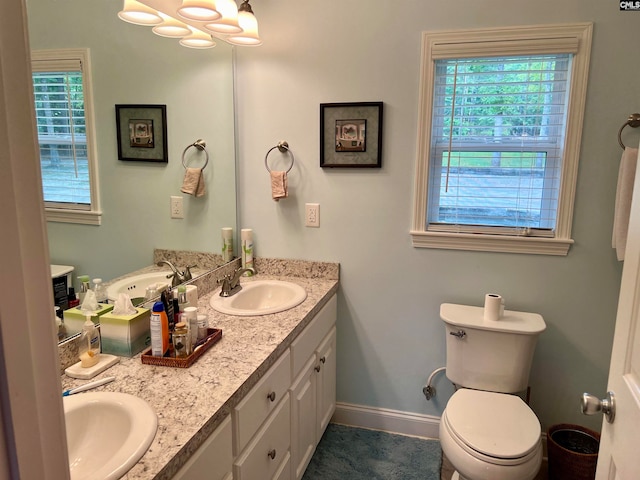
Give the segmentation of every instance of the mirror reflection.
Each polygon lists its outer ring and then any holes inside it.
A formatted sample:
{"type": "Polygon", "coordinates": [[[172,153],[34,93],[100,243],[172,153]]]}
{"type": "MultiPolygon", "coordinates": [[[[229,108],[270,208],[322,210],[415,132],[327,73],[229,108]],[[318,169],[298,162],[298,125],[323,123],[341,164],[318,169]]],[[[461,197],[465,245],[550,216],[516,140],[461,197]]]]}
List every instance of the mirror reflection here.
{"type": "MultiPolygon", "coordinates": [[[[73,267],[73,284],[77,289],[77,275],[86,275],[108,282],[123,275],[155,264],[154,249],[217,253],[221,251],[221,227],[236,227],[235,159],[233,94],[233,49],[222,41],[214,49],[196,50],[181,47],[177,40],[154,35],[149,28],[122,22],[116,15],[122,7],[121,1],[89,2],[85,0],[27,0],[31,50],[88,48],[90,53],[96,150],[99,207],[102,213],[100,225],[47,221],[51,263],[73,267]],[[115,105],[165,105],[168,163],[118,160],[115,105]],[[186,172],[185,166],[201,167],[205,158],[194,148],[188,149],[183,166],[182,152],[199,139],[204,140],[210,158],[203,175],[207,193],[201,198],[181,192],[186,172]],[[182,198],[183,218],[171,218],[171,196],[182,198]]],[[[203,265],[193,269],[203,272],[203,265]]],[[[182,270],[188,265],[175,265],[182,270]]]]}

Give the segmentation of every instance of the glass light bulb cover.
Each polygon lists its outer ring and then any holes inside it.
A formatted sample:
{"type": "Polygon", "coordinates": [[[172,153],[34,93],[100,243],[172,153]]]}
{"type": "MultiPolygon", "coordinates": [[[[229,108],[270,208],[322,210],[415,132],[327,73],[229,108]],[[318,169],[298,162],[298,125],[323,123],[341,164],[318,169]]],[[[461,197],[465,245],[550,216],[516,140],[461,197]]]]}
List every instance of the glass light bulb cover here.
{"type": "Polygon", "coordinates": [[[179,43],[184,46],[190,48],[203,49],[215,47],[216,45],[215,41],[212,39],[211,35],[205,33],[201,31],[197,31],[192,30],[190,34],[180,39],[179,43]]]}
{"type": "Polygon", "coordinates": [[[214,22],[206,24],[204,28],[216,33],[230,34],[239,33],[243,31],[238,22],[238,9],[234,0],[216,0],[216,8],[221,13],[222,17],[214,22]]]}
{"type": "Polygon", "coordinates": [[[148,26],[157,25],[162,22],[162,18],[159,16],[157,11],[135,0],[124,0],[123,10],[118,13],[118,17],[122,20],[137,25],[148,26]]]}
{"type": "Polygon", "coordinates": [[[238,15],[239,26],[244,30],[241,34],[231,35],[225,39],[228,42],[236,45],[247,46],[258,46],[262,44],[262,42],[258,34],[258,25],[256,17],[252,13],[245,11],[240,11],[238,15]]]}
{"type": "Polygon", "coordinates": [[[187,25],[180,21],[161,13],[160,14],[163,20],[162,23],[153,27],[152,31],[156,34],[160,36],[172,38],[181,38],[188,35],[192,32],[187,25]]]}
{"type": "Polygon", "coordinates": [[[222,16],[216,6],[216,2],[213,0],[183,0],[181,7],[177,10],[177,14],[187,19],[201,21],[213,21],[221,18],[222,16]]]}

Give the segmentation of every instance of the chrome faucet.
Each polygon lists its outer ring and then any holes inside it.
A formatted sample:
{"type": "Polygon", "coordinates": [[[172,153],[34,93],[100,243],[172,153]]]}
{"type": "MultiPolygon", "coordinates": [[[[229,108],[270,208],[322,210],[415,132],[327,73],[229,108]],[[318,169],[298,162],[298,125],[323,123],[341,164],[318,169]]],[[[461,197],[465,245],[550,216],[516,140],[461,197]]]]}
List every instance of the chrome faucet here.
{"type": "Polygon", "coordinates": [[[243,268],[241,267],[234,271],[233,275],[226,275],[221,279],[218,280],[217,283],[222,285],[221,291],[219,295],[223,297],[228,297],[233,295],[239,292],[243,288],[240,284],[240,278],[244,272],[250,272],[255,274],[256,270],[253,268],[243,268]]]}
{"type": "Polygon", "coordinates": [[[179,285],[184,282],[192,279],[192,274],[190,268],[196,267],[194,265],[185,267],[185,271],[181,272],[170,262],[165,260],[160,260],[162,261],[157,262],[157,266],[167,265],[171,268],[172,272],[171,274],[167,275],[167,278],[172,278],[172,287],[175,287],[179,285]]]}

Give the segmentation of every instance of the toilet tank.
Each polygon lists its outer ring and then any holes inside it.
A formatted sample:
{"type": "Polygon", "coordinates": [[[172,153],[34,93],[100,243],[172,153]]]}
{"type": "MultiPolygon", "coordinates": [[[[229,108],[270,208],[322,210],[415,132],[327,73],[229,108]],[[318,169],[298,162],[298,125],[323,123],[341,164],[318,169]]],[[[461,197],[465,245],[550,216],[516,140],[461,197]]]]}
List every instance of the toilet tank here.
{"type": "Polygon", "coordinates": [[[446,303],[441,305],[440,315],[446,326],[446,345],[447,349],[446,376],[454,383],[463,387],[495,392],[508,393],[521,392],[527,388],[530,370],[538,337],[546,328],[543,318],[539,314],[511,311],[505,311],[503,316],[497,321],[484,321],[484,308],[446,303]]]}

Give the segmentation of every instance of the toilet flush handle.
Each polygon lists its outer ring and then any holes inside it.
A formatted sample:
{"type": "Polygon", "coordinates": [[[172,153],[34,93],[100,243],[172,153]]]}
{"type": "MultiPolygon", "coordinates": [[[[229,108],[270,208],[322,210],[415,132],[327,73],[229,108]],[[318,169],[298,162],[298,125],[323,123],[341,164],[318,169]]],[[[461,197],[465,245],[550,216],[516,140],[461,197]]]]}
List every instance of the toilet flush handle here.
{"type": "Polygon", "coordinates": [[[460,339],[464,338],[466,336],[466,332],[463,330],[459,330],[456,332],[449,332],[450,334],[460,339]]]}

